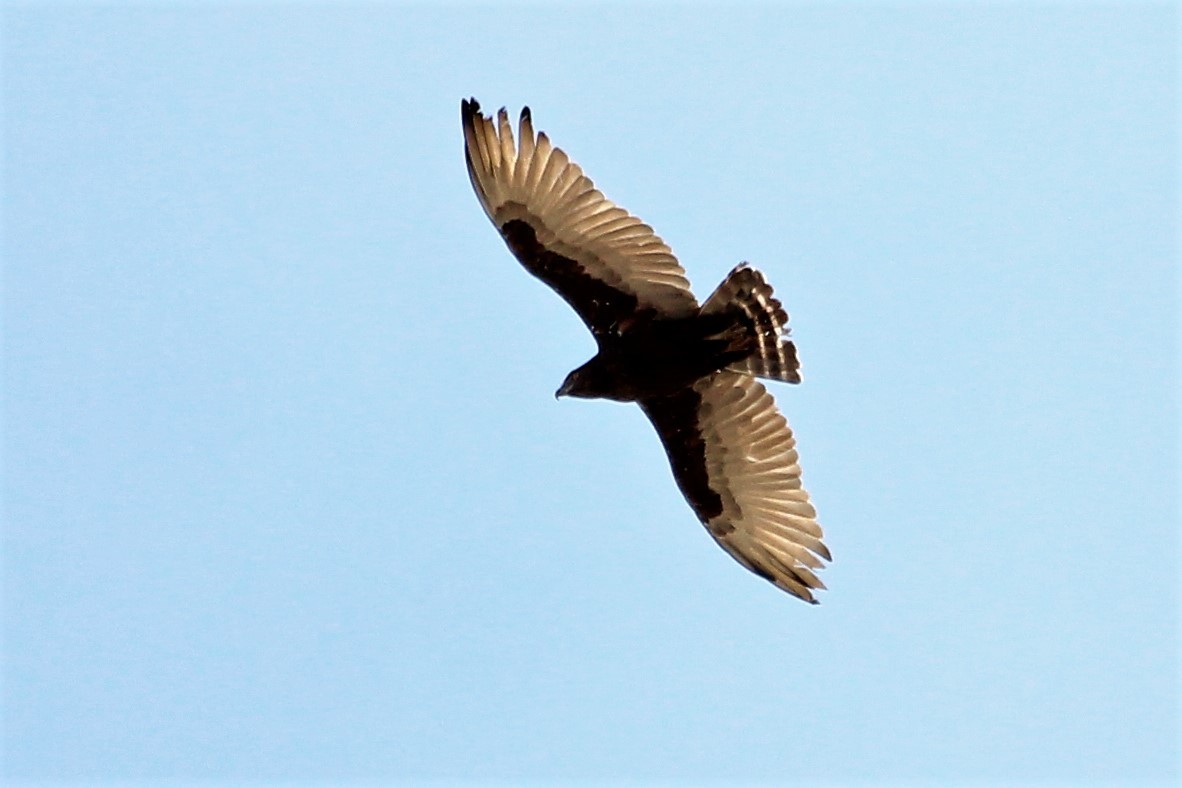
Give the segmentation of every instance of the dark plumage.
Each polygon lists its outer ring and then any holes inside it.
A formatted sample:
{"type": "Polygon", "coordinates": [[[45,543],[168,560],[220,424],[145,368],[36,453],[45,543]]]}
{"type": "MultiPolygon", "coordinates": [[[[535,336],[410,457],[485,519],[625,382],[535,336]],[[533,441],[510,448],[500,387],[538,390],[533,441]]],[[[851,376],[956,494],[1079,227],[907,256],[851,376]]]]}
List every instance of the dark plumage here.
{"type": "Polygon", "coordinates": [[[787,337],[788,316],[759,272],[741,263],[700,307],[671,249],[646,225],[606,199],[564,152],[552,146],[544,133],[535,134],[528,107],[521,112],[516,142],[504,108],[494,118],[484,116],[474,98],[461,103],[468,172],[481,205],[519,261],[571,305],[595,336],[599,353],[567,376],[556,395],[636,401],[656,428],[681,491],[715,540],[745,567],[801,599],[815,603],[812,590],[825,588],[813,572],[831,558],[802,482],[792,432],[757,376],[793,383],[800,382],[795,346],[787,337]]]}

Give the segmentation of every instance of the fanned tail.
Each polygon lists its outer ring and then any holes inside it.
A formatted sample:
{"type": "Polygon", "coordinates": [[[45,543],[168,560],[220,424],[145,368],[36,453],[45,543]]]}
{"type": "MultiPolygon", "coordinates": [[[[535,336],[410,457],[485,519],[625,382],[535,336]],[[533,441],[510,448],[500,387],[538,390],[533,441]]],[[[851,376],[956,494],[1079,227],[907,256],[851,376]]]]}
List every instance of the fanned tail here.
{"type": "Polygon", "coordinates": [[[801,380],[795,346],[788,336],[788,315],[759,271],[744,262],[731,271],[702,307],[702,314],[734,312],[749,330],[753,347],[752,352],[743,360],[732,364],[727,368],[734,371],[764,378],[798,384],[801,380]]]}

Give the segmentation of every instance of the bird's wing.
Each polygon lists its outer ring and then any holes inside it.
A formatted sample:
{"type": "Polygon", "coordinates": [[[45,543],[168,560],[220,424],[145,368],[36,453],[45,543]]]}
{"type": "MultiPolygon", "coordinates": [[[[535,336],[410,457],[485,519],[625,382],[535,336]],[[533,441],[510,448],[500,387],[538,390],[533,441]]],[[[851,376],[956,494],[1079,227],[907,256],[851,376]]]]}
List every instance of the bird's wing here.
{"type": "Polygon", "coordinates": [[[814,604],[813,590],[825,588],[813,572],[831,558],[807,493],[803,488],[793,433],[764,386],[748,375],[723,370],[670,397],[647,399],[640,403],[659,434],[681,491],[715,540],[740,563],[785,591],[814,604]]]}
{"type": "Polygon", "coordinates": [[[554,148],[544,133],[535,134],[528,108],[522,110],[516,144],[506,111],[502,108],[495,119],[482,114],[475,99],[461,102],[467,169],[481,205],[520,262],[564,298],[597,336],[610,331],[645,309],[669,317],[692,315],[697,307],[684,271],[668,247],[648,226],[606,198],[560,148],[554,148]]]}

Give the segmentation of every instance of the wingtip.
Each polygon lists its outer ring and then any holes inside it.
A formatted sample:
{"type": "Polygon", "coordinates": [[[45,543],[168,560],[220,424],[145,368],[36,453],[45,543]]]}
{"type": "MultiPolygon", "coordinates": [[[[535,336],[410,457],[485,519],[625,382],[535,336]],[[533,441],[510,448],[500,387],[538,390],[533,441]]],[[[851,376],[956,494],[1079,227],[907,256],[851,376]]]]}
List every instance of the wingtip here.
{"type": "Polygon", "coordinates": [[[826,590],[823,584],[818,583],[817,586],[800,585],[777,582],[773,584],[779,589],[811,605],[819,605],[820,601],[812,592],[826,590]]]}
{"type": "Polygon", "coordinates": [[[480,105],[477,99],[470,97],[471,98],[461,100],[461,114],[462,120],[465,124],[469,124],[480,112],[480,105]]]}
{"type": "Polygon", "coordinates": [[[823,584],[818,582],[817,586],[811,586],[802,583],[797,588],[795,583],[791,584],[785,584],[775,583],[776,587],[805,602],[811,605],[819,605],[820,601],[813,592],[826,590],[823,584]]]}
{"type": "MultiPolygon", "coordinates": [[[[465,99],[461,99],[461,115],[464,122],[468,122],[481,114],[481,106],[478,100],[473,97],[465,99]]],[[[520,120],[527,123],[532,123],[532,114],[531,109],[527,106],[523,106],[520,115],[520,120]]],[[[507,108],[501,107],[497,114],[507,114],[507,108]]]]}

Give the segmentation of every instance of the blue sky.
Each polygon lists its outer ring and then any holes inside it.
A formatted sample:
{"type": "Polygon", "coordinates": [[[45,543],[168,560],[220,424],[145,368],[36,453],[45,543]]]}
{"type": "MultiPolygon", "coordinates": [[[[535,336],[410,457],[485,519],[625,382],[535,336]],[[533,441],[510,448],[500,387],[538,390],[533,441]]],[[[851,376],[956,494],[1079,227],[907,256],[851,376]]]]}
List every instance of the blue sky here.
{"type": "Polygon", "coordinates": [[[748,7],[279,5],[125,6],[7,4],[3,11],[3,778],[10,782],[585,780],[768,782],[1167,781],[1179,777],[1178,10],[1175,4],[853,4],[748,7]],[[656,436],[636,407],[552,398],[564,375],[594,352],[576,315],[515,263],[479,209],[463,167],[458,101],[470,94],[489,107],[531,105],[535,120],[612,198],[656,227],[704,294],[740,259],[763,269],[790,312],[806,381],[772,389],[798,436],[805,475],[834,555],[820,607],[805,606],[744,571],[712,543],[676,490],[656,436]]]}

